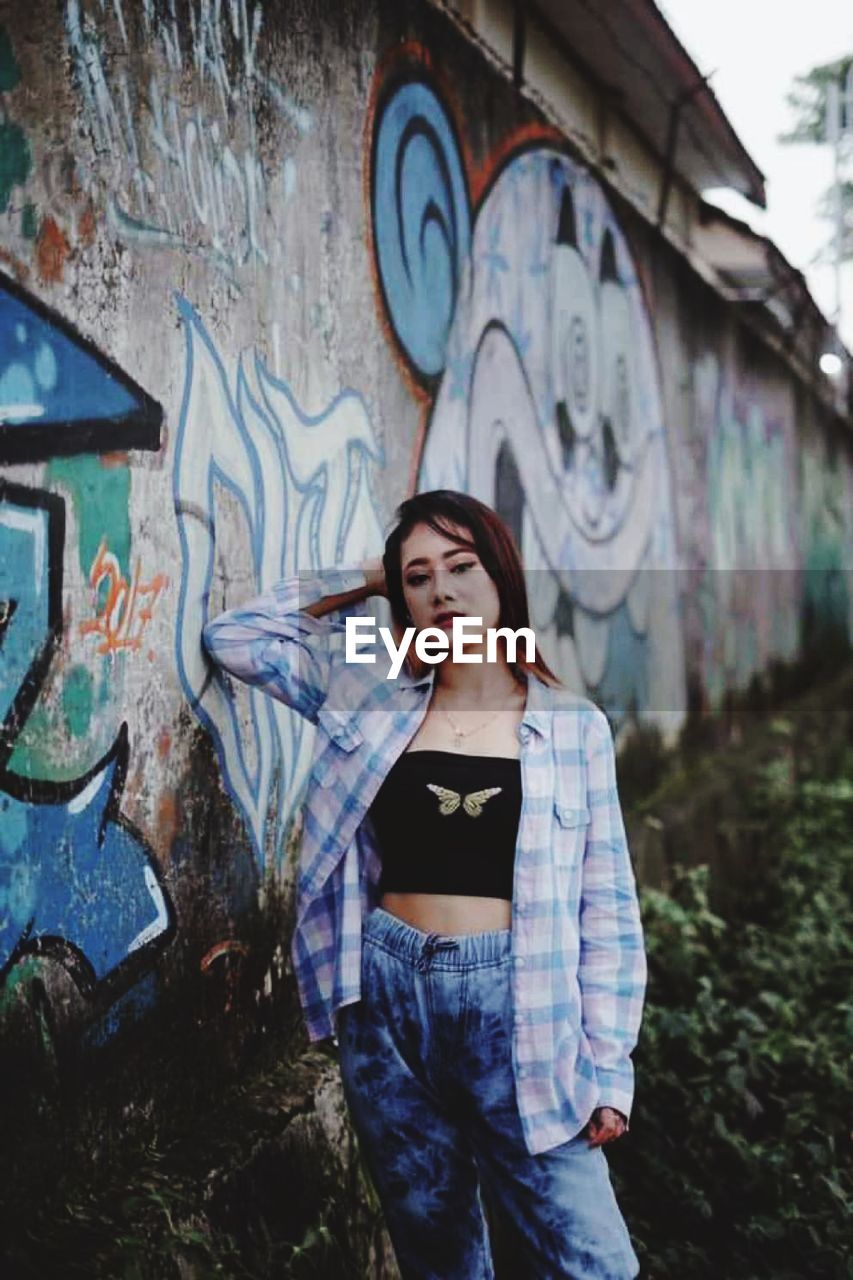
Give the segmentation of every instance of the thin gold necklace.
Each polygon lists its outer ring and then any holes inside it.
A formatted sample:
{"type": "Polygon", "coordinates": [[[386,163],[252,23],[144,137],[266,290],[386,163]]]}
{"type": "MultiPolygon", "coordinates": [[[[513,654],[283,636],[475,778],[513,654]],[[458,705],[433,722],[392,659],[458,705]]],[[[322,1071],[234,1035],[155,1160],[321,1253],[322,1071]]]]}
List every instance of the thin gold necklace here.
{"type": "Polygon", "coordinates": [[[488,718],[472,728],[465,730],[461,730],[447,711],[440,706],[438,709],[447,720],[454,734],[454,749],[459,750],[464,739],[486,728],[500,715],[504,708],[500,708],[490,715],[488,718]]]}

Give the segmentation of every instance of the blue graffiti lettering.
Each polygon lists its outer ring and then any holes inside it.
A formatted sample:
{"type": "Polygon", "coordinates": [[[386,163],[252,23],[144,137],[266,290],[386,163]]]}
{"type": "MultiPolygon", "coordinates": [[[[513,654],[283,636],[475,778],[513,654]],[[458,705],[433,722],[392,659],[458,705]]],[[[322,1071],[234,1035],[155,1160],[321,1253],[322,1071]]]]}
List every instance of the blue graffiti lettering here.
{"type": "Polygon", "coordinates": [[[14,742],[37,696],[61,630],[61,610],[64,504],[58,496],[0,483],[0,596],[7,618],[0,645],[0,816],[0,976],[23,952],[50,951],[60,956],[82,989],[88,991],[139,954],[166,940],[173,930],[172,912],[148,850],[117,812],[129,754],[125,725],[109,753],[86,775],[67,784],[23,778],[5,767],[14,742]]]}

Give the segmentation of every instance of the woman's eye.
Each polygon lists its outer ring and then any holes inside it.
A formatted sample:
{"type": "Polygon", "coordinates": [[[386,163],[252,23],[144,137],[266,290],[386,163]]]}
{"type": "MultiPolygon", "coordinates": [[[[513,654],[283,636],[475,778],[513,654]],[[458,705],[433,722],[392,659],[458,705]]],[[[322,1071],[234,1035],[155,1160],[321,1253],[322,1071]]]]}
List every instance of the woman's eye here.
{"type": "Polygon", "coordinates": [[[460,562],[453,566],[451,571],[455,574],[463,573],[468,570],[474,567],[474,562],[460,562]]]}
{"type": "Polygon", "coordinates": [[[413,575],[407,578],[407,585],[410,587],[417,587],[423,585],[427,580],[427,575],[423,574],[416,574],[418,575],[413,575]]]}

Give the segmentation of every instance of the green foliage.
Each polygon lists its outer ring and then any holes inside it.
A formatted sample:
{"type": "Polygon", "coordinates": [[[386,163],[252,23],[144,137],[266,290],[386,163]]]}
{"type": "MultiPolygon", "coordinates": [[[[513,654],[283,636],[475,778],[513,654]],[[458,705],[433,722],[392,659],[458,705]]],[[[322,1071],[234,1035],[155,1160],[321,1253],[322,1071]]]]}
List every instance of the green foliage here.
{"type": "Polygon", "coordinates": [[[89,1189],[69,1186],[69,1193],[48,1224],[42,1223],[13,1246],[5,1258],[19,1280],[83,1277],[90,1280],[177,1280],[190,1276],[197,1280],[323,1280],[332,1274],[341,1280],[355,1280],[346,1247],[341,1244],[342,1206],[328,1199],[297,1243],[280,1237],[276,1222],[269,1226],[260,1218],[251,1246],[211,1223],[208,1204],[194,1179],[181,1176],[157,1151],[150,1148],[132,1186],[89,1189]]]}
{"type": "MultiPolygon", "coordinates": [[[[840,182],[841,192],[843,232],[842,239],[842,254],[845,259],[853,259],[853,178],[840,182]]],[[[835,197],[834,189],[830,189],[821,196],[818,205],[819,216],[827,221],[834,220],[836,216],[835,197]]],[[[833,260],[835,249],[833,239],[821,252],[816,260],[824,262],[833,260]]]]}
{"type": "Polygon", "coordinates": [[[750,794],[748,821],[762,824],[764,854],[747,879],[750,887],[721,918],[709,908],[709,875],[706,866],[680,872],[670,894],[647,890],[641,894],[649,962],[649,989],[640,1043],[634,1055],[639,1087],[628,1141],[614,1147],[611,1162],[621,1202],[648,1274],[654,1280],[705,1280],[723,1276],[746,1280],[851,1279],[850,1217],[853,1200],[850,1119],[853,1107],[853,765],[848,749],[847,768],[834,780],[805,779],[792,786],[785,761],[774,762],[761,771],[750,794]]]}
{"type": "Polygon", "coordinates": [[[853,60],[853,55],[814,67],[807,74],[795,78],[793,88],[785,98],[794,116],[794,123],[788,131],[780,135],[779,141],[787,144],[804,143],[822,144],[826,142],[827,120],[827,87],[834,82],[842,86],[853,60]]]}
{"type": "MultiPolygon", "coordinates": [[[[805,144],[822,145],[827,143],[828,88],[833,82],[843,91],[848,73],[853,63],[853,55],[848,55],[832,62],[814,67],[806,74],[795,79],[793,88],[787,96],[787,103],[793,114],[793,125],[788,131],[779,135],[779,141],[786,144],[805,144]]],[[[841,238],[841,260],[853,259],[853,181],[843,175],[840,183],[843,232],[841,238]]],[[[817,206],[820,217],[834,225],[837,217],[834,186],[822,194],[817,206]]],[[[837,251],[834,233],[829,243],[822,247],[814,260],[818,262],[833,261],[837,251]]],[[[839,154],[843,163],[845,156],[849,162],[853,135],[853,121],[847,119],[846,146],[842,145],[839,154]]]]}

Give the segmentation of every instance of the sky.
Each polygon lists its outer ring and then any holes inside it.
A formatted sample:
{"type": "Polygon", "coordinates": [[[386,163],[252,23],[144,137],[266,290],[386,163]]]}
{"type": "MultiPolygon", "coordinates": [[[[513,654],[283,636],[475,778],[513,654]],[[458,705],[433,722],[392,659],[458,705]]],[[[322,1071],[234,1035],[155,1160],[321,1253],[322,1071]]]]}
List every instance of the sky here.
{"type": "MultiPolygon", "coordinates": [[[[813,297],[828,318],[833,318],[835,307],[834,273],[831,265],[813,265],[813,257],[832,234],[831,224],[817,217],[816,205],[832,179],[832,150],[827,146],[781,145],[777,136],[790,127],[793,117],[785,99],[795,77],[818,65],[853,52],[853,2],[849,0],[730,0],[658,0],[659,8],[703,74],[712,73],[711,86],[740,139],[766,177],[768,207],[766,213],[732,191],[707,193],[711,200],[773,240],[793,265],[805,273],[813,297]]],[[[842,334],[848,348],[853,350],[853,264],[847,264],[843,272],[842,334]]]]}

